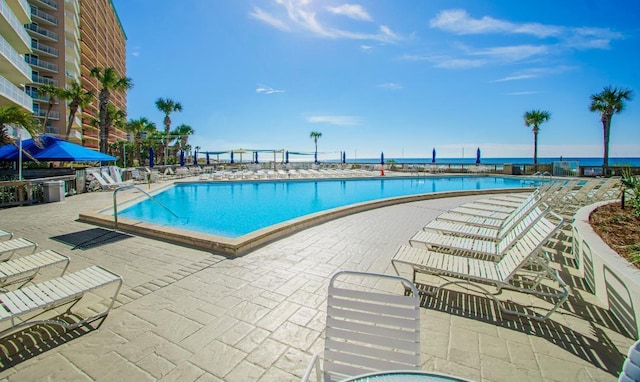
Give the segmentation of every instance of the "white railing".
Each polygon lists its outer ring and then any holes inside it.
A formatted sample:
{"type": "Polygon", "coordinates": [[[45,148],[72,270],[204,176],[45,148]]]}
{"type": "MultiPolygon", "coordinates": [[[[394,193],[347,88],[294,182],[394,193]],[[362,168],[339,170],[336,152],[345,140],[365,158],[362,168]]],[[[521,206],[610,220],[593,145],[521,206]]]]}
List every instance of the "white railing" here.
{"type": "Polygon", "coordinates": [[[54,0],[38,0],[39,2],[49,6],[53,8],[58,9],[58,6],[56,1],[54,0]]]}
{"type": "Polygon", "coordinates": [[[8,5],[5,0],[0,0],[0,14],[6,19],[13,30],[26,46],[28,47],[31,39],[27,32],[25,31],[24,26],[13,12],[12,10],[8,5]]]}
{"type": "Polygon", "coordinates": [[[58,41],[58,34],[55,32],[50,31],[35,24],[26,24],[25,27],[27,29],[37,33],[43,36],[45,36],[53,40],[58,41]]]}
{"type": "Polygon", "coordinates": [[[42,60],[29,56],[25,56],[25,61],[30,64],[34,65],[38,67],[47,69],[53,71],[58,72],[58,65],[42,60]]]}
{"type": "Polygon", "coordinates": [[[23,107],[24,108],[29,111],[32,111],[33,105],[33,100],[29,95],[9,81],[0,75],[0,95],[23,107]]]}
{"type": "MultiPolygon", "coordinates": [[[[59,120],[60,118],[60,113],[61,112],[52,110],[49,113],[48,119],[53,120],[59,120]]],[[[38,112],[33,114],[39,117],[45,118],[47,113],[46,110],[38,110],[38,112]]]]}
{"type": "Polygon", "coordinates": [[[58,57],[59,51],[58,53],[58,49],[49,46],[38,42],[32,42],[31,45],[32,48],[52,55],[58,57]]]}
{"type": "Polygon", "coordinates": [[[33,73],[32,78],[33,83],[42,84],[47,84],[57,86],[55,87],[59,86],[59,81],[54,79],[41,76],[34,74],[33,73]]]}
{"type": "Polygon", "coordinates": [[[58,25],[58,21],[57,17],[38,9],[37,8],[32,6],[31,9],[31,14],[32,16],[36,16],[49,22],[53,24],[58,25]]]}
{"type": "Polygon", "coordinates": [[[0,53],[8,59],[14,66],[18,68],[23,75],[26,75],[26,78],[29,78],[31,74],[31,69],[18,52],[0,35],[0,53]]]}

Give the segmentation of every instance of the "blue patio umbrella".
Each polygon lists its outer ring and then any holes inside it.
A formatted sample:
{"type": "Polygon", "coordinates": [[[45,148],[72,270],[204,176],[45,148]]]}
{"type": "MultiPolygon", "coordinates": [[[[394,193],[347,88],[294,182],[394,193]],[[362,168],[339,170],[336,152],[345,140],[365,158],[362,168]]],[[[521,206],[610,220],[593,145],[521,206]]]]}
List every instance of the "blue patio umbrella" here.
{"type": "Polygon", "coordinates": [[[180,166],[184,166],[185,164],[184,155],[184,151],[182,150],[181,149],[180,154],[179,160],[180,166]]]}
{"type": "Polygon", "coordinates": [[[206,165],[210,165],[210,161],[209,152],[206,152],[206,165]]]}
{"type": "Polygon", "coordinates": [[[432,153],[432,163],[435,163],[436,161],[436,152],[435,148],[433,148],[432,153]]]}
{"type": "Polygon", "coordinates": [[[152,168],[155,166],[154,157],[154,151],[152,147],[150,147],[149,150],[149,167],[152,168]]]}
{"type": "Polygon", "coordinates": [[[198,164],[197,159],[197,151],[194,152],[193,160],[193,164],[196,165],[198,164]]]}
{"type": "Polygon", "coordinates": [[[384,165],[384,154],[382,151],[381,156],[381,164],[384,165]]]}
{"type": "Polygon", "coordinates": [[[346,152],[343,151],[342,159],[342,163],[346,163],[346,152]]]}
{"type": "Polygon", "coordinates": [[[480,164],[481,162],[481,158],[480,160],[481,154],[481,152],[479,147],[477,148],[476,157],[476,164],[480,164]]]}
{"type": "Polygon", "coordinates": [[[258,164],[259,162],[258,157],[258,153],[256,150],[255,155],[255,163],[258,164]]]}
{"type": "Polygon", "coordinates": [[[290,152],[286,151],[285,156],[285,163],[288,164],[289,162],[289,153],[290,152]]]}
{"type": "MultiPolygon", "coordinates": [[[[115,157],[48,135],[44,135],[39,138],[41,145],[37,145],[33,139],[22,140],[22,144],[23,154],[25,152],[38,161],[94,162],[99,161],[105,162],[110,161],[116,161],[115,157]]],[[[19,148],[13,145],[0,146],[0,161],[19,161],[20,153],[19,148]]],[[[27,161],[31,160],[28,155],[23,155],[23,159],[27,161]]]]}
{"type": "Polygon", "coordinates": [[[314,152],[314,163],[316,163],[317,165],[318,161],[317,156],[317,152],[314,152]]]}
{"type": "Polygon", "coordinates": [[[230,156],[230,163],[233,164],[234,162],[234,155],[233,151],[231,151],[230,156]]]}

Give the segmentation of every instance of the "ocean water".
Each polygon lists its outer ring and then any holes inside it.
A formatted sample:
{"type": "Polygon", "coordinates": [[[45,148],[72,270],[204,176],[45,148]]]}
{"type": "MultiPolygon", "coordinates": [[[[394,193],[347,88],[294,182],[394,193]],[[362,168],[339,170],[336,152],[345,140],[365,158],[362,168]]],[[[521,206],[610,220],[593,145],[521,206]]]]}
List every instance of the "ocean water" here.
{"type": "MultiPolygon", "coordinates": [[[[512,164],[533,164],[533,157],[527,158],[481,158],[481,164],[503,164],[507,163],[512,164]]],[[[603,159],[600,157],[563,157],[562,161],[575,161],[579,162],[579,166],[602,166],[603,159]]],[[[626,158],[609,158],[609,166],[621,166],[628,165],[634,167],[640,167],[640,157],[630,157],[626,158]]],[[[436,157],[436,163],[445,164],[476,164],[476,158],[440,158],[436,157]]],[[[385,157],[385,163],[390,163],[391,159],[397,163],[432,163],[432,158],[401,158],[385,157]]],[[[379,163],[381,158],[365,158],[351,159],[347,157],[347,163],[379,163]]],[[[550,157],[542,158],[538,157],[538,164],[546,164],[562,160],[558,157],[550,157]]]]}

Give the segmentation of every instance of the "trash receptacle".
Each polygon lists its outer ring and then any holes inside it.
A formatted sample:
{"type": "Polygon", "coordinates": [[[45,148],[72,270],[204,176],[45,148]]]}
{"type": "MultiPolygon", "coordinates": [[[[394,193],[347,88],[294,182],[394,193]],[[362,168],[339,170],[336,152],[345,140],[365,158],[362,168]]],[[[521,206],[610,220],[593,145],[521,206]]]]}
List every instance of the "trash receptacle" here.
{"type": "Polygon", "coordinates": [[[504,164],[503,171],[504,174],[507,175],[521,175],[521,169],[519,165],[508,164],[504,164]]]}
{"type": "Polygon", "coordinates": [[[64,181],[50,181],[43,184],[44,197],[44,201],[47,203],[52,202],[56,202],[60,201],[65,200],[65,185],[64,181]]]}

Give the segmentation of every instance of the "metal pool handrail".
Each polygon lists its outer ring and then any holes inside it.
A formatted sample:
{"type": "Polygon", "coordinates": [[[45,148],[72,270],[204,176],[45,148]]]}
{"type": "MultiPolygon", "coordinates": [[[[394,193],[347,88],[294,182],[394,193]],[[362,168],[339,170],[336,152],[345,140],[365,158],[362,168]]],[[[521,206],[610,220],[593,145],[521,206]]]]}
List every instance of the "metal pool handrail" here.
{"type": "Polygon", "coordinates": [[[113,195],[114,219],[114,228],[118,230],[118,222],[117,199],[117,194],[119,191],[134,188],[146,195],[149,199],[156,203],[166,210],[179,220],[181,218],[158,200],[157,200],[151,195],[142,189],[135,185],[128,185],[126,186],[121,186],[114,190],[113,195]]]}

